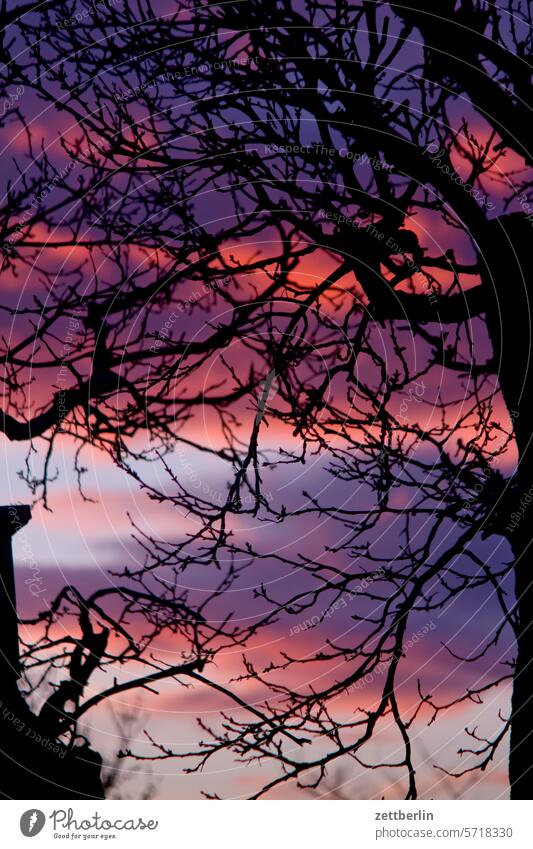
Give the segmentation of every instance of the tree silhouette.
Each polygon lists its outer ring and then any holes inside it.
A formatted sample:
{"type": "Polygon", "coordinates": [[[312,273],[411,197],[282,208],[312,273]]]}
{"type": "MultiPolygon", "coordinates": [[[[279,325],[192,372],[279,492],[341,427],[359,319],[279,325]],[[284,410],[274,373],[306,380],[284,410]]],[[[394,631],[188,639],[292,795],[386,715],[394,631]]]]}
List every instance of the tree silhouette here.
{"type": "MultiPolygon", "coordinates": [[[[3,299],[4,330],[2,345],[4,407],[0,426],[8,440],[28,442],[28,460],[22,472],[34,496],[46,505],[57,438],[76,441],[76,466],[82,498],[83,449],[91,444],[108,451],[116,462],[125,466],[165,454],[197,407],[210,402],[224,420],[226,406],[243,395],[243,389],[188,394],[187,399],[171,389],[176,356],[165,346],[161,315],[165,307],[183,312],[188,306],[180,287],[181,278],[192,284],[193,302],[204,308],[229,281],[203,268],[207,261],[196,253],[196,239],[182,249],[163,251],[165,241],[149,225],[149,233],[123,237],[121,228],[139,213],[141,223],[152,215],[125,190],[112,159],[121,152],[121,142],[100,156],[98,132],[96,150],[82,127],[65,128],[54,147],[56,124],[64,107],[57,95],[53,67],[43,76],[41,62],[48,47],[39,36],[37,48],[17,53],[23,39],[44,32],[55,14],[54,33],[75,35],[68,6],[50,3],[43,13],[23,17],[5,38],[16,57],[6,63],[6,80],[23,98],[7,96],[3,124],[23,151],[14,157],[12,177],[6,183],[2,212],[3,278],[15,284],[3,299]],[[52,129],[52,147],[35,135],[35,113],[52,129]],[[129,444],[141,430],[150,435],[145,448],[129,444]],[[42,468],[36,472],[36,443],[44,446],[42,468]],[[90,231],[101,223],[105,234],[94,238],[90,231]],[[50,103],[40,113],[33,96],[50,103]],[[109,167],[118,184],[106,186],[109,167]],[[132,262],[132,247],[143,257],[132,262]]],[[[72,770],[65,768],[71,751],[88,758],[80,723],[88,710],[129,689],[152,690],[164,678],[197,676],[221,647],[239,644],[247,631],[210,612],[232,577],[221,575],[217,586],[197,603],[189,603],[189,590],[148,574],[135,585],[125,576],[87,594],[74,586],[66,585],[38,616],[26,617],[20,635],[24,699],[20,694],[16,674],[2,674],[5,718],[2,729],[2,753],[10,768],[2,792],[18,798],[98,794],[98,783],[82,787],[79,759],[72,770]],[[39,742],[26,750],[13,731],[14,723],[33,730],[39,742]],[[171,636],[177,661],[171,664],[153,648],[166,635],[171,636]],[[59,741],[54,760],[44,749],[41,741],[59,741]],[[32,712],[28,705],[39,696],[40,706],[32,712]],[[109,668],[115,673],[112,680],[100,677],[109,668]],[[132,672],[119,680],[126,663],[132,672]]],[[[211,350],[201,340],[189,352],[193,358],[211,350]]],[[[4,644],[4,667],[14,660],[4,644]]],[[[10,628],[9,649],[18,636],[10,628]]],[[[188,383],[180,374],[180,386],[188,383]]]]}
{"type": "Polygon", "coordinates": [[[533,493],[531,449],[530,307],[528,298],[531,164],[527,133],[532,8],[529,3],[440,2],[436,4],[275,2],[271,7],[251,1],[178,10],[158,17],[148,2],[77,19],[70,3],[51,4],[17,21],[9,79],[40,105],[39,120],[58,121],[60,139],[43,143],[17,101],[5,117],[28,144],[3,203],[4,274],[32,281],[30,293],[3,308],[15,329],[4,334],[4,433],[11,440],[45,440],[43,472],[27,467],[27,482],[47,503],[54,445],[60,433],[77,442],[80,459],[88,443],[102,448],[154,501],[173,505],[192,522],[190,533],[165,542],[138,532],[147,554],[144,564],[115,575],[115,586],[84,596],[70,586],[31,625],[43,629],[22,654],[27,670],[69,668],[68,678],[53,689],[41,713],[56,737],[74,733],[80,717],[110,695],[172,676],[206,684],[240,706],[207,729],[198,749],[180,753],[154,739],[153,759],[182,758],[193,771],[224,751],[274,772],[252,795],[253,799],[294,779],[303,787],[318,787],[332,764],[353,761],[362,769],[400,770],[408,799],[418,796],[416,739],[420,725],[462,706],[498,699],[500,726],[495,732],[469,725],[454,775],[488,768],[510,734],[509,775],[512,798],[529,798],[533,755],[530,729],[533,589],[528,573],[529,523],[526,513],[533,493]],[[453,693],[421,670],[413,698],[406,647],[426,637],[438,629],[447,665],[443,680],[470,662],[472,683],[453,693]],[[224,686],[202,672],[215,656],[237,646],[247,647],[238,681],[224,686]],[[140,676],[83,699],[84,688],[95,671],[125,663],[142,665],[140,676]],[[170,668],[151,652],[162,632],[176,630],[192,659],[170,668]],[[293,640],[259,666],[249,654],[255,639],[279,629],[293,640]],[[217,574],[217,583],[201,602],[185,587],[190,574],[217,574]],[[390,758],[379,756],[373,742],[392,727],[396,736],[390,758]],[[485,608],[491,615],[481,643],[467,624],[485,608]],[[57,638],[57,623],[71,616],[79,622],[80,636],[57,638]],[[238,619],[233,619],[232,592],[253,587],[238,619]],[[209,458],[211,485],[194,469],[199,454],[209,458]],[[241,695],[252,683],[262,695],[253,704],[241,695]]]}

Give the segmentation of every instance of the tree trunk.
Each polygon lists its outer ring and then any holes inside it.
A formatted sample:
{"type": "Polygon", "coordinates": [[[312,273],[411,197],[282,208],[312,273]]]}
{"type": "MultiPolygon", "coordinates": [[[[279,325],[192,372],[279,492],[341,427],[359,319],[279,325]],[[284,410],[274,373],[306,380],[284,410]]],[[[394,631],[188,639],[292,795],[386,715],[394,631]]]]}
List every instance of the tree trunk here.
{"type": "Polygon", "coordinates": [[[516,561],[515,566],[515,589],[517,601],[518,628],[516,638],[516,663],[513,682],[509,768],[510,791],[512,799],[533,799],[533,570],[531,566],[531,555],[533,551],[532,535],[529,529],[533,520],[533,508],[531,517],[524,516],[520,525],[514,532],[517,538],[512,541],[516,561]]]}
{"type": "Polygon", "coordinates": [[[511,799],[533,799],[533,497],[533,363],[531,357],[533,346],[533,314],[530,281],[533,274],[533,265],[531,253],[532,226],[523,213],[512,213],[490,222],[487,232],[488,238],[482,239],[480,258],[485,267],[482,277],[487,299],[486,316],[503,397],[512,419],[519,460],[517,470],[508,489],[500,532],[507,535],[515,557],[515,590],[517,607],[516,658],[511,709],[511,731],[509,769],[511,799]],[[506,531],[505,525],[514,524],[514,530],[506,531]],[[520,516],[513,522],[513,513],[520,516]]]}

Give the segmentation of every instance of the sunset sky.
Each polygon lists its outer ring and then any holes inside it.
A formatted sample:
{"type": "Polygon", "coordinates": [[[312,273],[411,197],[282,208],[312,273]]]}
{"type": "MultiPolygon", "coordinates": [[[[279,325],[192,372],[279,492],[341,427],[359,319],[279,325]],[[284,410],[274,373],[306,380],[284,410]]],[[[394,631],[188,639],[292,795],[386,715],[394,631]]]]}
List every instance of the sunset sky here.
{"type": "MultiPolygon", "coordinates": [[[[160,445],[142,430],[127,440],[132,453],[147,450],[153,463],[131,458],[130,475],[109,454],[89,443],[77,458],[78,443],[69,433],[58,436],[50,463],[47,501],[34,504],[31,523],[13,538],[19,613],[23,620],[48,607],[65,584],[74,584],[82,594],[116,584],[118,572],[143,567],[157,543],[171,547],[199,528],[199,518],[177,505],[179,485],[216,506],[225,502],[236,466],[214,454],[238,437],[242,451],[250,440],[257,410],[246,393],[233,403],[229,436],[210,397],[245,382],[253,365],[267,371],[259,338],[250,333],[202,359],[173,382],[155,381],[153,391],[176,402],[176,432],[183,441],[161,460],[160,445]],[[180,401],[203,396],[191,417],[182,421],[180,401]]],[[[177,187],[168,188],[168,206],[146,222],[141,200],[150,196],[158,171],[145,150],[136,184],[118,170],[97,222],[87,217],[70,245],[78,204],[73,201],[60,210],[52,225],[38,221],[31,229],[32,248],[21,245],[17,262],[3,270],[0,330],[7,351],[30,339],[23,351],[34,363],[24,374],[29,383],[8,401],[23,421],[47,407],[61,383],[56,366],[41,368],[40,364],[67,357],[86,331],[61,315],[45,343],[35,328],[34,304],[48,308],[73,288],[82,295],[108,287],[147,286],[170,267],[189,238],[191,262],[196,258],[195,233],[183,229],[177,187]],[[84,243],[101,238],[105,220],[131,191],[131,232],[124,244],[87,247],[84,243]],[[148,245],[147,230],[169,233],[165,249],[148,245]]],[[[290,567],[287,561],[334,562],[350,575],[359,559],[330,549],[349,538],[350,528],[325,513],[311,512],[309,495],[336,510],[369,510],[375,494],[367,480],[354,481],[330,473],[344,435],[330,434],[327,450],[307,450],[303,462],[287,462],[288,453],[304,445],[293,422],[267,415],[259,430],[264,495],[269,502],[303,514],[278,522],[266,516],[236,513],[229,517],[236,545],[265,553],[241,573],[211,609],[243,626],[269,614],[269,603],[255,591],[263,584],[269,598],[282,599],[314,588],[309,572],[290,567]]],[[[505,670],[514,649],[506,632],[490,652],[469,664],[459,658],[464,652],[472,657],[496,631],[502,615],[494,592],[485,585],[457,595],[441,609],[418,612],[408,622],[398,690],[401,708],[411,714],[419,698],[416,686],[445,705],[505,670]]],[[[223,280],[215,294],[192,274],[178,284],[184,308],[175,319],[176,302],[158,303],[154,295],[112,342],[146,352],[165,328],[196,344],[233,320],[234,305],[267,293],[276,269],[269,267],[242,272],[237,265],[275,256],[285,247],[277,229],[262,224],[254,234],[226,239],[211,267],[223,280]]],[[[442,712],[433,723],[430,706],[423,706],[413,726],[422,797],[507,798],[507,745],[501,746],[487,770],[453,781],[432,764],[452,770],[470,763],[456,752],[472,745],[464,727],[490,737],[508,707],[510,687],[507,681],[478,704],[474,700],[442,712]]],[[[117,750],[117,728],[112,714],[127,709],[138,713],[139,723],[129,747],[138,754],[155,754],[145,731],[162,746],[185,753],[206,737],[196,722],[219,725],[223,710],[251,718],[225,695],[199,683],[159,681],[155,692],[129,692],[90,712],[83,723],[92,744],[110,758],[117,750]]],[[[50,77],[55,103],[28,90],[19,96],[27,125],[15,114],[0,129],[0,153],[6,166],[1,179],[3,199],[49,173],[45,168],[68,169],[67,185],[88,193],[80,157],[73,163],[67,152],[85,144],[79,121],[62,104],[78,103],[71,57],[64,87],[50,77]]],[[[303,613],[285,611],[250,640],[245,657],[260,669],[291,655],[307,661],[287,669],[285,682],[296,689],[319,688],[347,674],[343,664],[315,659],[333,643],[347,644],[363,625],[353,618],[354,605],[372,603],[351,598],[324,619],[325,594],[303,613]]],[[[153,793],[160,798],[199,798],[203,792],[235,799],[248,796],[275,774],[272,765],[241,764],[226,752],[209,761],[201,773],[186,774],[187,763],[177,759],[121,762],[129,778],[122,792],[134,797],[153,781],[153,793]]],[[[478,183],[490,200],[492,218],[521,209],[517,199],[509,200],[515,184],[533,177],[518,154],[505,149],[487,121],[463,94],[450,107],[449,121],[460,136],[467,118],[469,133],[493,151],[495,165],[478,183]]],[[[467,409],[467,378],[433,367],[424,375],[419,394],[396,393],[389,401],[396,414],[408,408],[409,420],[426,433],[440,421],[442,403],[447,402],[446,422],[451,432],[467,409]]],[[[426,258],[454,251],[456,264],[470,265],[477,259],[471,236],[428,203],[406,219],[403,229],[415,234],[426,258]]],[[[0,449],[6,488],[3,504],[31,504],[34,497],[24,477],[41,478],[47,450],[46,440],[10,441],[1,433],[0,449]]],[[[370,772],[344,762],[315,793],[327,796],[331,787],[348,796],[401,798],[401,771],[392,767],[370,772]]],[[[320,301],[320,310],[340,339],[357,328],[369,303],[355,274],[350,271],[320,301]]],[[[233,226],[237,218],[225,175],[212,175],[205,165],[205,183],[188,200],[209,237],[233,226]]],[[[336,222],[320,220],[324,241],[303,254],[287,278],[302,298],[335,272],[339,261],[325,241],[336,232],[336,222]]],[[[422,370],[429,346],[404,328],[398,333],[405,347],[393,344],[386,321],[375,321],[369,336],[372,350],[400,374],[403,359],[413,371],[422,370]]],[[[223,650],[205,670],[206,678],[232,688],[251,706],[263,703],[267,689],[256,680],[236,681],[244,673],[242,645],[223,650]]],[[[376,671],[365,684],[329,700],[329,710],[342,722],[375,704],[383,680],[376,671]]],[[[403,543],[401,517],[388,514],[367,541],[373,553],[392,562],[403,543]]],[[[89,98],[97,121],[102,92],[139,83],[127,68],[101,66],[91,79],[89,98]]],[[[365,762],[393,762],[402,755],[397,729],[389,716],[364,751],[365,762]]],[[[169,117],[162,112],[152,125],[140,97],[130,106],[143,142],[155,157],[169,117]]],[[[217,589],[221,572],[201,564],[183,574],[183,583],[199,601],[217,589]]],[[[476,540],[473,548],[482,562],[498,567],[512,559],[508,541],[494,535],[476,540]]],[[[99,672],[89,683],[85,696],[139,673],[133,666],[99,672]]],[[[484,321],[476,317],[468,326],[478,363],[492,354],[484,321]]],[[[171,665],[186,646],[167,631],[150,649],[171,665]]],[[[491,416],[497,428],[512,428],[495,378],[483,391],[495,394],[491,416]]],[[[185,159],[201,151],[193,122],[187,135],[166,142],[185,159]]],[[[242,122],[247,134],[245,153],[268,157],[261,131],[242,122]]],[[[397,486],[390,499],[394,507],[405,511],[418,495],[416,488],[397,486]]],[[[300,139],[303,146],[321,139],[315,124],[302,109],[300,139]]],[[[516,450],[511,444],[495,464],[507,479],[516,467],[516,450]]],[[[342,376],[328,385],[326,401],[348,405],[342,376]]],[[[455,291],[452,271],[434,268],[434,277],[443,292],[455,291]]],[[[319,384],[314,360],[298,365],[310,391],[319,384]]],[[[398,57],[396,71],[403,72],[420,54],[414,43],[398,57]]],[[[474,415],[461,427],[461,439],[475,441],[481,427],[474,415]]],[[[273,791],[276,798],[302,798],[309,794],[290,783],[273,791]]],[[[432,554],[458,537],[451,517],[432,554]]],[[[61,203],[65,190],[61,182],[47,192],[44,208],[61,203]]],[[[364,378],[379,370],[368,352],[357,362],[364,378]]],[[[274,187],[280,210],[292,191],[289,180],[274,187]]],[[[80,375],[91,375],[91,348],[75,363],[80,375]]],[[[399,290],[426,294],[417,276],[403,282],[399,290]]],[[[460,283],[462,293],[479,284],[478,274],[463,274],[460,283]]],[[[430,464],[431,448],[419,441],[413,454],[430,464]]],[[[467,177],[466,161],[454,152],[451,158],[459,176],[467,177]]],[[[369,163],[354,166],[361,181],[373,179],[369,163]]],[[[22,625],[21,638],[31,641],[38,629],[22,625]]],[[[174,4],[156,3],[162,22],[174,4]]],[[[287,311],[276,328],[281,337],[290,323],[287,311]]],[[[294,246],[294,252],[313,245],[310,237],[294,246]]],[[[333,144],[342,144],[342,130],[332,130],[333,144]]],[[[312,316],[306,329],[320,337],[312,316]]],[[[128,401],[116,396],[116,415],[128,401]]],[[[30,54],[17,40],[21,61],[30,54]]],[[[228,109],[228,125],[241,114],[228,109]]],[[[276,403],[275,380],[267,402],[276,403]]],[[[19,209],[31,208],[32,191],[19,209]]],[[[356,203],[344,213],[357,219],[356,203]]],[[[285,165],[282,154],[275,164],[281,174],[285,165]]],[[[312,353],[319,362],[322,348],[316,344],[312,353]]],[[[95,24],[95,40],[106,41],[95,24]]],[[[76,383],[71,373],[65,387],[76,383]]]]}

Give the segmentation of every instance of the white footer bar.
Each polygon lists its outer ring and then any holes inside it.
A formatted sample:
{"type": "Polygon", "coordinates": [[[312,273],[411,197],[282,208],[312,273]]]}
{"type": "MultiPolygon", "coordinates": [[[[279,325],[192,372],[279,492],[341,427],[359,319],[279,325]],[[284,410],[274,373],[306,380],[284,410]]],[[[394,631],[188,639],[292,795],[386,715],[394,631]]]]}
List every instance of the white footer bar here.
{"type": "Polygon", "coordinates": [[[126,847],[155,847],[161,849],[199,846],[203,849],[326,849],[336,844],[357,849],[372,847],[443,847],[516,847],[522,849],[533,846],[532,804],[528,802],[490,801],[383,802],[365,801],[264,801],[254,805],[244,801],[211,802],[207,801],[154,801],[55,802],[31,801],[3,801],[1,845],[6,847],[32,846],[36,849],[67,844],[126,847]]]}

